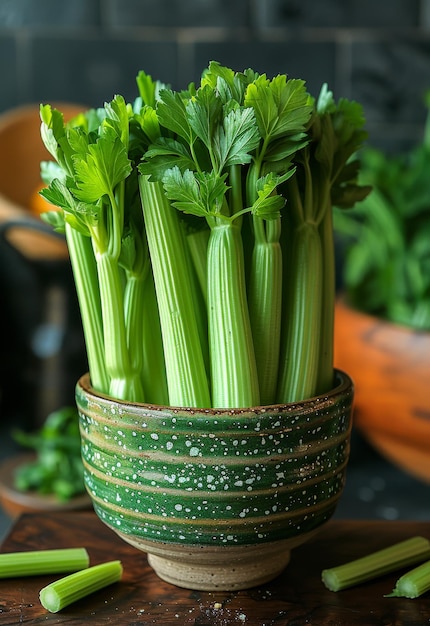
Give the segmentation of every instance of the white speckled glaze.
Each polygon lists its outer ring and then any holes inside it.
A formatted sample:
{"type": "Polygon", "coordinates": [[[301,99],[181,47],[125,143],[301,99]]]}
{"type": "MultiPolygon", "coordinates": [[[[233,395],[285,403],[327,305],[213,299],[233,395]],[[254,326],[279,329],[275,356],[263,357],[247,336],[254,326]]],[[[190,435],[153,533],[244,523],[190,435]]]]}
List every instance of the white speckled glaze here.
{"type": "Polygon", "coordinates": [[[160,577],[182,586],[198,589],[238,589],[260,584],[276,576],[288,562],[290,549],[304,541],[331,517],[342,491],[349,450],[353,388],[351,380],[343,372],[336,372],[337,386],[328,394],[296,404],[229,410],[162,407],[118,401],[93,391],[87,374],[77,383],[76,396],[80,417],[86,485],[98,517],[128,542],[147,552],[151,564],[160,577]],[[259,576],[254,569],[252,563],[258,563],[259,576]]]}

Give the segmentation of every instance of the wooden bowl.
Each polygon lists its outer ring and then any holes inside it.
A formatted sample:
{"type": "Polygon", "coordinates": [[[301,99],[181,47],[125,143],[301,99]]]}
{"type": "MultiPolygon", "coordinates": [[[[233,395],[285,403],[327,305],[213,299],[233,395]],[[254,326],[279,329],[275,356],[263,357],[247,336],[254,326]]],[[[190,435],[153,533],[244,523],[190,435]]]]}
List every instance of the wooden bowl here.
{"type": "MultiPolygon", "coordinates": [[[[39,104],[31,104],[12,109],[0,114],[0,223],[9,221],[14,223],[14,227],[9,229],[7,233],[8,241],[26,257],[32,260],[61,260],[68,257],[67,247],[63,239],[50,234],[50,228],[47,226],[44,233],[40,227],[35,227],[40,220],[30,213],[30,205],[41,183],[40,170],[41,161],[53,159],[43,144],[40,133],[40,123],[39,104]],[[32,220],[36,223],[32,229],[32,220]]],[[[61,103],[52,105],[63,112],[65,120],[71,119],[84,109],[81,105],[61,103]]]]}
{"type": "Polygon", "coordinates": [[[374,447],[389,460],[421,480],[430,482],[430,333],[415,331],[360,312],[347,306],[343,300],[336,303],[335,332],[335,366],[349,372],[355,385],[354,423],[374,447]]]}
{"type": "Polygon", "coordinates": [[[0,504],[5,513],[12,519],[19,517],[23,513],[58,511],[74,511],[91,509],[91,501],[87,493],[83,493],[76,496],[65,502],[58,500],[55,496],[50,494],[42,495],[35,492],[17,490],[14,484],[14,475],[16,470],[22,465],[34,460],[35,455],[26,453],[22,453],[9,457],[0,464],[0,504]]]}

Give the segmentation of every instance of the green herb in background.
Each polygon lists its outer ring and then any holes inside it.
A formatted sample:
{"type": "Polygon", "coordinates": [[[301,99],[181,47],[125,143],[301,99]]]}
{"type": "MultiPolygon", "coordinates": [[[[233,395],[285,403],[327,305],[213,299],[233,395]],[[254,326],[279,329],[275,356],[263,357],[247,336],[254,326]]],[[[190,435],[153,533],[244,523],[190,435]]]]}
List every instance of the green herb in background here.
{"type": "Polygon", "coordinates": [[[138,97],[129,105],[119,95],[99,110],[89,111],[65,126],[60,112],[42,105],[42,138],[57,163],[43,167],[43,178],[49,185],[42,196],[62,210],[62,215],[48,214],[45,218],[66,233],[71,256],[81,306],[92,385],[98,390],[120,399],[184,406],[233,408],[294,401],[331,389],[333,382],[334,253],[331,214],[332,205],[351,206],[369,192],[357,184],[359,161],[351,159],[366,136],[361,106],[343,99],[336,104],[331,93],[324,86],[317,101],[306,90],[305,82],[280,75],[271,79],[250,69],[238,73],[213,61],[203,73],[200,85],[191,84],[186,91],[175,92],[141,71],[137,77],[138,97]]]}
{"type": "Polygon", "coordinates": [[[61,501],[66,501],[74,496],[85,492],[81,454],[81,444],[77,409],[73,407],[65,407],[50,414],[46,419],[42,427],[36,433],[30,433],[20,430],[14,430],[12,434],[14,438],[21,446],[31,449],[35,452],[35,460],[21,465],[15,472],[15,487],[22,491],[35,491],[41,494],[53,494],[61,501]]]}
{"type": "MultiPolygon", "coordinates": [[[[342,238],[345,257],[343,278],[346,295],[350,304],[360,310],[402,324],[419,329],[430,329],[430,204],[430,188],[428,181],[430,162],[430,113],[428,118],[422,142],[403,153],[391,155],[372,147],[366,147],[361,154],[362,168],[361,180],[374,188],[366,200],[351,211],[343,213],[335,212],[335,230],[342,238]]],[[[427,97],[427,106],[430,107],[430,93],[427,97]]]]}

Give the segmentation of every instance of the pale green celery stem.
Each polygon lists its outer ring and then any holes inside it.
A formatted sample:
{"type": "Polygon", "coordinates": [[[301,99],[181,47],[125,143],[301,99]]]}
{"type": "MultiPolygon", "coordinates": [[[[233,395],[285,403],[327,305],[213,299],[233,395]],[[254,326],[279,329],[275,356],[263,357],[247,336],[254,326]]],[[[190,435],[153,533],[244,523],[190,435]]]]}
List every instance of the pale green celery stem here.
{"type": "Polygon", "coordinates": [[[73,572],[87,568],[89,564],[89,556],[86,548],[69,548],[65,549],[41,550],[8,553],[0,554],[0,578],[22,577],[27,576],[73,572]]]}
{"type": "MultiPolygon", "coordinates": [[[[282,311],[282,248],[280,244],[281,223],[280,219],[266,221],[257,216],[253,216],[254,240],[254,246],[251,259],[251,268],[249,280],[249,308],[259,382],[261,404],[273,404],[276,400],[276,391],[278,376],[282,311]]],[[[256,185],[261,167],[261,154],[259,159],[249,170],[246,182],[248,204],[252,205],[258,195],[256,185]]]]}
{"type": "MultiPolygon", "coordinates": [[[[208,388],[210,388],[210,377],[209,373],[210,369],[208,337],[207,318],[207,285],[205,294],[203,293],[199,283],[199,279],[191,254],[189,245],[187,245],[187,240],[186,229],[181,221],[181,227],[183,231],[186,250],[185,258],[187,263],[189,280],[190,280],[190,292],[192,296],[193,305],[199,337],[204,363],[207,380],[208,388]]],[[[207,247],[206,249],[206,258],[207,256],[207,247]]],[[[207,273],[207,267],[204,271],[207,273]]]]}
{"type": "MultiPolygon", "coordinates": [[[[242,166],[238,164],[236,165],[230,166],[229,171],[230,197],[228,204],[231,214],[233,215],[242,211],[243,207],[242,179],[242,166]]],[[[237,223],[241,223],[239,220],[237,223]]]]}
{"type": "Polygon", "coordinates": [[[207,249],[210,233],[209,229],[206,228],[187,234],[187,242],[190,252],[190,254],[197,277],[204,301],[207,302],[207,249]]]}
{"type": "Polygon", "coordinates": [[[124,310],[124,296],[118,262],[107,253],[95,253],[99,280],[104,332],[105,360],[107,371],[110,377],[109,395],[115,398],[135,402],[143,401],[143,390],[139,372],[133,370],[128,349],[124,310]]]}
{"type": "Polygon", "coordinates": [[[319,223],[318,215],[315,214],[314,197],[317,197],[318,204],[320,200],[318,196],[320,189],[316,190],[313,186],[317,184],[313,181],[312,172],[309,160],[310,159],[309,146],[306,146],[303,152],[303,158],[302,165],[305,181],[304,186],[305,190],[303,198],[302,206],[304,214],[304,221],[310,221],[314,220],[319,223]]]}
{"type": "Polygon", "coordinates": [[[205,367],[209,386],[210,372],[207,320],[207,250],[210,231],[207,227],[194,232],[186,234],[187,247],[189,252],[186,256],[189,266],[190,278],[193,284],[192,290],[194,306],[205,367]]]}
{"type": "Polygon", "coordinates": [[[124,181],[123,181],[117,185],[116,193],[109,194],[110,210],[106,213],[110,222],[108,229],[109,234],[108,245],[108,252],[112,259],[116,261],[118,260],[120,254],[124,220],[124,206],[123,202],[124,194],[124,181]]]}
{"type": "MultiPolygon", "coordinates": [[[[276,391],[278,375],[282,311],[282,252],[278,231],[280,227],[279,220],[273,222],[266,222],[266,234],[264,238],[256,236],[252,257],[249,290],[249,308],[259,382],[260,392],[260,402],[264,405],[276,403],[276,391]]],[[[264,229],[263,220],[254,216],[254,225],[259,226],[264,229]]]]}
{"type": "Polygon", "coordinates": [[[151,270],[146,277],[144,284],[144,292],[143,296],[144,308],[144,313],[141,321],[142,327],[142,341],[143,353],[142,376],[143,385],[145,392],[146,402],[159,405],[168,405],[169,401],[163,348],[159,315],[152,272],[151,270]]]}
{"type": "Polygon", "coordinates": [[[335,282],[335,258],[332,208],[328,200],[328,205],[319,228],[321,240],[322,252],[322,266],[323,270],[322,285],[320,349],[318,371],[318,376],[316,390],[317,394],[321,394],[326,392],[333,388],[334,368],[334,326],[336,287],[335,282]]]}
{"type": "Polygon", "coordinates": [[[423,561],[430,557],[430,542],[422,537],[413,537],[406,540],[345,564],[331,568],[322,571],[322,581],[329,590],[338,591],[364,582],[385,574],[423,561]]]}
{"type": "MultiPolygon", "coordinates": [[[[144,308],[143,304],[144,290],[144,282],[145,276],[143,272],[138,274],[127,273],[124,295],[124,311],[127,349],[130,362],[130,367],[133,372],[142,372],[143,364],[143,332],[144,308]]],[[[141,401],[145,401],[146,397],[145,388],[142,381],[142,392],[141,401]]]]}
{"type": "Polygon", "coordinates": [[[321,326],[322,264],[322,256],[320,236],[316,225],[311,223],[303,223],[294,228],[292,235],[292,249],[290,257],[290,265],[288,269],[286,306],[282,322],[284,331],[277,399],[279,403],[297,402],[314,396],[316,392],[319,367],[319,354],[321,326]]]}
{"type": "Polygon", "coordinates": [[[413,599],[418,597],[430,590],[430,560],[427,560],[426,562],[403,575],[397,580],[396,585],[392,593],[386,595],[386,597],[404,597],[413,599]]]}
{"type": "Polygon", "coordinates": [[[139,182],[143,212],[159,310],[170,404],[176,406],[211,407],[209,388],[196,316],[193,305],[192,283],[189,274],[186,242],[177,211],[170,204],[165,194],[161,183],[149,181],[148,177],[140,175],[139,182]]]}
{"type": "Polygon", "coordinates": [[[65,228],[66,237],[79,305],[85,341],[91,382],[94,389],[102,393],[109,393],[109,377],[105,367],[104,352],[103,327],[97,269],[91,239],[83,235],[72,227],[66,221],[65,228]]]}
{"type": "Polygon", "coordinates": [[[60,579],[44,587],[40,592],[40,601],[43,607],[49,611],[55,613],[69,605],[107,586],[119,581],[122,577],[123,569],[120,561],[112,561],[100,564],[75,573],[60,579]]]}
{"type": "Polygon", "coordinates": [[[212,228],[208,246],[208,320],[213,402],[213,406],[219,408],[236,408],[256,406],[260,404],[259,386],[246,293],[243,252],[240,228],[235,223],[225,222],[212,228]]]}

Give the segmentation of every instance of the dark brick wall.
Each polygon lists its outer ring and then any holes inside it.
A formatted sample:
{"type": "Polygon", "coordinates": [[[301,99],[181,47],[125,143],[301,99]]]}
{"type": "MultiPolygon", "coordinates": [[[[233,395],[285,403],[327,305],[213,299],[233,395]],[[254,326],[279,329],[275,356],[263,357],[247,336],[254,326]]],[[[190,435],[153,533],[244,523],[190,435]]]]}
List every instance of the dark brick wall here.
{"type": "Polygon", "coordinates": [[[337,96],[355,98],[363,104],[372,141],[395,147],[420,137],[425,116],[423,96],[430,83],[430,0],[72,0],[0,0],[0,69],[2,80],[0,95],[0,111],[28,102],[74,101],[90,106],[99,105],[119,92],[130,100],[136,95],[135,76],[140,68],[178,89],[199,78],[201,71],[212,58],[239,70],[250,66],[269,75],[281,72],[306,80],[311,92],[316,94],[323,82],[327,82],[337,96]]]}

